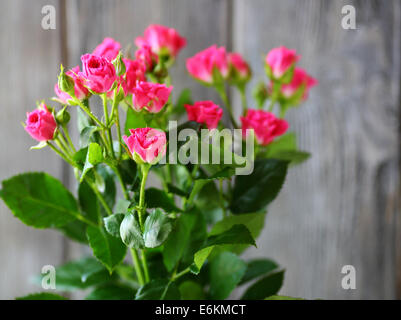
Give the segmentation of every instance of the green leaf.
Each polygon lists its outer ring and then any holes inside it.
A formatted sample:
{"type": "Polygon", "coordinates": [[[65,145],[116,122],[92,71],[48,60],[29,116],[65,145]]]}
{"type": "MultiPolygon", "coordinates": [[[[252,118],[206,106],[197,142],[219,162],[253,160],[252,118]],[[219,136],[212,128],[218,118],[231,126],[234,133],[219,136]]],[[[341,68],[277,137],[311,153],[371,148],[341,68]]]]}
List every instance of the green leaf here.
{"type": "Polygon", "coordinates": [[[221,245],[234,244],[247,244],[256,245],[254,240],[249,230],[243,225],[238,224],[233,226],[228,230],[224,232],[217,235],[210,236],[207,240],[205,244],[202,249],[195,253],[194,258],[194,263],[197,269],[200,270],[203,264],[213,250],[215,246],[221,245]]]}
{"type": "Polygon", "coordinates": [[[30,294],[26,296],[21,297],[17,297],[16,300],[68,300],[68,299],[60,295],[55,294],[51,293],[41,292],[43,293],[38,293],[30,294]]]}
{"type": "Polygon", "coordinates": [[[257,212],[264,209],[278,194],[284,182],[287,171],[288,163],[287,161],[268,159],[255,160],[253,172],[249,175],[236,176],[233,193],[232,201],[230,205],[230,210],[235,214],[257,212]]]}
{"type": "Polygon", "coordinates": [[[182,210],[178,208],[175,204],[173,199],[164,191],[159,189],[154,188],[150,188],[145,190],[145,199],[146,207],[149,208],[160,208],[164,210],[169,213],[176,212],[182,212],[182,210]]]}
{"type": "Polygon", "coordinates": [[[88,127],[84,127],[82,131],[80,131],[80,147],[83,148],[88,147],[91,142],[95,142],[96,139],[93,139],[94,134],[99,130],[99,127],[95,126],[86,126],[88,127]]]}
{"type": "Polygon", "coordinates": [[[291,297],[287,296],[273,295],[271,296],[270,296],[264,299],[265,300],[304,300],[306,299],[300,298],[291,297]]]}
{"type": "Polygon", "coordinates": [[[75,241],[79,242],[83,244],[87,244],[88,243],[86,235],[86,230],[87,224],[77,220],[70,222],[65,225],[56,228],[59,230],[66,236],[75,241]]]}
{"type": "Polygon", "coordinates": [[[303,151],[298,150],[295,133],[292,132],[284,135],[267,146],[267,150],[264,155],[268,158],[274,159],[285,160],[290,162],[293,164],[298,164],[305,161],[310,157],[310,153],[303,151]]]}
{"type": "Polygon", "coordinates": [[[196,209],[181,215],[177,220],[174,228],[164,245],[163,254],[163,261],[168,271],[171,271],[177,264],[183,256],[190,255],[193,260],[193,254],[199,249],[206,237],[206,226],[202,214],[196,209]]]}
{"type": "Polygon", "coordinates": [[[145,245],[140,227],[138,222],[133,213],[126,213],[121,223],[119,232],[122,240],[125,245],[131,248],[142,249],[145,245]]]}
{"type": "Polygon", "coordinates": [[[221,201],[219,192],[214,181],[211,181],[206,184],[203,187],[199,192],[197,196],[194,201],[196,205],[205,217],[206,221],[211,224],[215,223],[223,218],[223,209],[221,208],[220,201],[221,201]]]}
{"type": "Polygon", "coordinates": [[[274,158],[291,162],[291,164],[299,164],[305,161],[310,158],[311,154],[308,152],[296,150],[292,151],[282,151],[274,155],[274,158]]]}
{"type": "MultiPolygon", "coordinates": [[[[97,285],[111,281],[113,279],[110,275],[105,267],[98,261],[92,257],[86,257],[84,258],[70,262],[61,266],[56,267],[56,282],[57,290],[68,291],[79,289],[85,289],[95,285],[97,285]]],[[[42,282],[44,275],[35,276],[35,282],[39,284],[42,282]]]]}
{"type": "Polygon", "coordinates": [[[100,145],[96,143],[90,143],[88,149],[85,163],[81,176],[80,181],[82,182],[85,177],[85,176],[89,170],[93,168],[104,160],[103,153],[102,149],[100,145]]]}
{"type": "MultiPolygon", "coordinates": [[[[107,166],[104,164],[99,164],[96,169],[96,170],[101,177],[104,182],[104,188],[101,192],[105,200],[109,207],[113,210],[115,204],[116,198],[116,192],[115,175],[113,171],[107,166]]],[[[101,210],[104,216],[107,213],[104,210],[103,206],[100,206],[101,210]]]]}
{"type": "Polygon", "coordinates": [[[78,188],[78,198],[80,206],[84,216],[85,216],[90,220],[97,224],[100,219],[100,209],[98,200],[96,195],[87,182],[83,181],[78,188]]]}
{"type": "Polygon", "coordinates": [[[207,180],[226,179],[230,179],[234,174],[235,176],[235,169],[231,167],[226,167],[216,172],[209,176],[202,176],[197,179],[203,180],[207,180]]]}
{"type": "Polygon", "coordinates": [[[111,274],[117,264],[121,263],[125,256],[126,252],[126,248],[124,244],[118,239],[109,234],[103,227],[97,228],[90,226],[87,229],[87,235],[90,247],[92,248],[94,256],[101,262],[104,264],[111,274]]]}
{"type": "Polygon", "coordinates": [[[240,284],[243,284],[247,282],[255,279],[264,274],[266,274],[278,268],[279,266],[277,263],[272,260],[266,259],[255,259],[248,262],[247,263],[247,269],[245,274],[241,280],[240,284]]]}
{"type": "MultiPolygon", "coordinates": [[[[233,225],[238,224],[242,224],[246,226],[251,233],[252,236],[255,240],[259,236],[264,226],[264,222],[266,213],[256,213],[236,215],[231,215],[223,218],[223,220],[217,222],[210,231],[210,235],[215,235],[221,233],[230,229],[233,225]]],[[[238,254],[242,253],[249,245],[241,245],[229,245],[224,247],[224,249],[234,252],[238,254]]]]}
{"type": "Polygon", "coordinates": [[[124,183],[128,186],[132,186],[136,184],[136,183],[140,184],[140,180],[138,176],[138,168],[136,164],[132,159],[127,159],[129,160],[124,160],[119,163],[118,168],[121,173],[124,183]]]}
{"type": "Polygon", "coordinates": [[[120,238],[120,226],[125,216],[125,214],[121,213],[117,213],[110,216],[103,218],[104,223],[106,231],[110,234],[116,237],[120,238]]]}
{"type": "Polygon", "coordinates": [[[167,183],[168,192],[182,197],[188,198],[189,195],[188,192],[186,192],[175,186],[170,183],[167,183]]]}
{"type": "Polygon", "coordinates": [[[225,251],[221,253],[211,260],[210,265],[210,295],[212,299],[220,299],[218,300],[226,299],[229,295],[235,288],[245,273],[247,268],[246,263],[233,253],[225,251]]]}
{"type": "Polygon", "coordinates": [[[123,213],[127,212],[129,207],[130,207],[131,203],[131,201],[123,199],[119,199],[116,204],[115,211],[119,213],[123,213]]]}
{"type": "Polygon", "coordinates": [[[125,285],[117,284],[106,284],[108,285],[101,286],[94,289],[85,299],[88,300],[132,300],[135,295],[135,291],[130,287],[125,285]]]}
{"type": "Polygon", "coordinates": [[[127,110],[126,120],[125,125],[125,134],[129,136],[130,134],[129,129],[143,128],[148,126],[143,115],[143,113],[134,111],[130,106],[127,110]]]}
{"type": "Polygon", "coordinates": [[[285,270],[279,270],[281,269],[273,271],[249,287],[244,294],[241,299],[246,300],[260,300],[265,298],[269,296],[276,295],[279,291],[283,283],[285,270]]]}
{"type": "Polygon", "coordinates": [[[39,228],[60,227],[76,219],[78,214],[78,209],[76,201],[72,195],[62,184],[59,180],[45,173],[25,173],[11,178],[2,182],[2,189],[0,195],[4,201],[16,217],[26,224],[33,227],[39,228]]]}
{"type": "Polygon", "coordinates": [[[296,136],[294,132],[291,132],[286,134],[275,140],[267,146],[267,150],[266,155],[270,158],[274,158],[277,153],[284,151],[292,151],[297,150],[297,145],[296,136]]]}
{"type": "Polygon", "coordinates": [[[219,234],[228,230],[233,226],[237,224],[241,224],[245,225],[250,232],[253,238],[256,239],[259,235],[264,226],[265,213],[249,213],[251,214],[235,215],[227,216],[220,221],[216,223],[210,231],[210,235],[215,235],[219,234]]]}
{"type": "Polygon", "coordinates": [[[181,283],[179,287],[180,294],[182,300],[203,300],[205,299],[205,295],[202,287],[199,283],[192,281],[186,281],[182,283],[181,283]]]}
{"type": "Polygon", "coordinates": [[[78,131],[81,132],[86,127],[93,125],[93,122],[81,108],[77,108],[77,123],[78,131]]]}
{"type": "Polygon", "coordinates": [[[155,279],[157,280],[152,280],[148,283],[141,287],[136,293],[135,300],[180,300],[180,293],[174,282],[170,284],[169,280],[163,279],[155,279]]]}
{"type": "Polygon", "coordinates": [[[150,215],[146,219],[144,226],[144,231],[143,238],[145,242],[145,246],[149,248],[154,248],[162,244],[167,238],[172,229],[172,223],[170,218],[162,210],[158,209],[154,209],[150,215]]]}

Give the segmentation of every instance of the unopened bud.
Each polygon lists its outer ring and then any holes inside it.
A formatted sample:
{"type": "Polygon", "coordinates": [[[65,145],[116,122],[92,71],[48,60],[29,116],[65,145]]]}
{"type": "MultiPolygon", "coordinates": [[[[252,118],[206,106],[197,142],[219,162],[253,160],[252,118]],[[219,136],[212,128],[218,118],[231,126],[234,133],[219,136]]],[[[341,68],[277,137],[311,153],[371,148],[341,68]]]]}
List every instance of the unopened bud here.
{"type": "Polygon", "coordinates": [[[72,97],[75,97],[74,84],[74,80],[64,72],[64,68],[61,64],[60,69],[60,73],[58,77],[58,86],[60,90],[68,94],[72,97]]]}
{"type": "Polygon", "coordinates": [[[65,125],[69,122],[71,117],[70,116],[69,112],[67,110],[67,106],[64,107],[64,108],[59,111],[56,115],[56,121],[61,125],[65,125]]]}

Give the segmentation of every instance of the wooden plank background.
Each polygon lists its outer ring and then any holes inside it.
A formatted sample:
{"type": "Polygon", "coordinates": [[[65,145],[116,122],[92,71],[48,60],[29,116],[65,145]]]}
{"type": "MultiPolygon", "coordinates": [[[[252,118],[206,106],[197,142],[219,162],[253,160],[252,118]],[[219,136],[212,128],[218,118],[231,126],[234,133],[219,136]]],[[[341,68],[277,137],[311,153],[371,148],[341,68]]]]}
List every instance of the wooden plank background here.
{"type": "MultiPolygon", "coordinates": [[[[282,294],[312,298],[379,299],[400,297],[401,261],[401,227],[399,206],[400,162],[399,154],[401,14],[401,3],[396,0],[335,1],[321,0],[161,0],[71,1],[57,0],[37,1],[3,0],[1,38],[2,69],[9,76],[0,78],[0,89],[5,116],[0,118],[0,145],[2,149],[0,180],[26,170],[45,170],[71,184],[64,166],[48,151],[28,151],[32,142],[18,124],[33,107],[36,99],[51,96],[60,61],[71,67],[80,63],[80,54],[91,51],[106,36],[113,36],[124,45],[130,44],[151,23],[161,23],[178,29],[188,39],[188,44],[181,54],[172,74],[176,92],[185,87],[192,88],[195,99],[218,99],[214,93],[191,80],[187,74],[184,63],[186,58],[214,43],[242,53],[251,64],[255,75],[252,85],[263,78],[262,57],[270,49],[281,44],[297,49],[302,56],[301,65],[321,81],[306,104],[288,114],[291,127],[298,133],[300,146],[314,154],[307,163],[291,170],[282,193],[269,210],[265,229],[258,243],[258,249],[247,252],[247,257],[272,257],[287,268],[286,279],[282,294]],[[57,9],[57,30],[41,29],[41,7],[46,4],[54,4],[57,9]],[[341,7],[346,4],[355,5],[357,17],[357,30],[344,30],[341,26],[341,7]],[[341,287],[341,267],[348,264],[356,267],[357,289],[345,291],[341,287]]],[[[82,249],[53,232],[32,230],[18,222],[1,202],[0,212],[0,298],[10,298],[30,292],[35,289],[27,280],[28,276],[39,273],[44,264],[57,264],[81,253],[82,249]]],[[[232,98],[238,107],[238,96],[233,92],[232,98]]]]}

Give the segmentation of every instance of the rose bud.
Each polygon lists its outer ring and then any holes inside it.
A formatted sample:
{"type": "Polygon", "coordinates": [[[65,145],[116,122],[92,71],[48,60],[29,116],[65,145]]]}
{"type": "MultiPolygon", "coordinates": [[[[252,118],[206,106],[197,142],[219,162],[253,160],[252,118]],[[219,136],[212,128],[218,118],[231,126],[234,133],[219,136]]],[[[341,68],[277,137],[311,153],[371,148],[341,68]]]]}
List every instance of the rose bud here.
{"type": "Polygon", "coordinates": [[[167,142],[165,133],[156,129],[150,128],[139,128],[135,129],[130,129],[130,137],[123,136],[123,140],[128,147],[135,161],[140,164],[143,163],[148,163],[153,165],[159,162],[166,152],[166,144],[167,142]]]}
{"type": "Polygon", "coordinates": [[[300,68],[295,68],[294,73],[292,80],[289,84],[283,84],[281,88],[281,93],[285,98],[290,99],[294,97],[299,95],[299,98],[297,102],[301,102],[307,98],[310,88],[317,85],[318,81],[312,77],[307,74],[306,71],[300,68]]]}
{"type": "Polygon", "coordinates": [[[284,80],[288,83],[291,79],[291,69],[300,58],[300,56],[296,54],[296,51],[288,49],[283,46],[276,48],[272,49],[267,55],[265,60],[266,64],[266,68],[269,78],[277,80],[284,80]],[[283,79],[286,74],[289,75],[288,79],[283,79]]]}
{"type": "Polygon", "coordinates": [[[228,56],[228,62],[230,67],[232,71],[233,80],[236,82],[245,82],[249,80],[251,76],[251,71],[249,66],[245,60],[244,60],[240,54],[236,53],[229,53],[228,56]]]}
{"type": "Polygon", "coordinates": [[[199,101],[192,105],[185,105],[186,110],[188,115],[188,121],[195,121],[199,123],[205,123],[208,129],[212,129],[216,128],[223,114],[223,110],[219,106],[215,104],[211,101],[199,101]]]}
{"type": "Polygon", "coordinates": [[[96,93],[105,93],[109,91],[117,79],[117,77],[114,65],[105,58],[91,54],[86,54],[81,57],[83,71],[78,74],[84,81],[85,86],[91,90],[96,93]]]}
{"type": "Polygon", "coordinates": [[[265,146],[272,142],[276,137],[282,135],[286,132],[289,127],[287,120],[277,118],[273,113],[261,110],[255,110],[249,109],[245,117],[241,117],[242,127],[242,131],[244,138],[246,135],[246,129],[254,129],[255,136],[257,141],[260,145],[265,146]]]}
{"type": "Polygon", "coordinates": [[[136,111],[140,111],[144,108],[151,113],[157,113],[164,107],[168,100],[171,92],[173,88],[172,86],[168,87],[166,85],[162,84],[140,81],[142,82],[138,82],[135,88],[133,88],[132,97],[133,107],[136,111]]]}
{"type": "Polygon", "coordinates": [[[147,71],[149,72],[153,70],[154,66],[158,63],[158,56],[153,52],[152,52],[151,48],[148,44],[144,44],[135,52],[135,56],[137,60],[141,60],[145,64],[146,70],[147,71]]]}
{"type": "Polygon", "coordinates": [[[194,78],[206,83],[211,84],[219,80],[215,79],[214,70],[217,70],[218,76],[223,78],[227,78],[229,71],[226,52],[225,48],[223,47],[218,48],[216,45],[212,45],[212,46],[198,53],[194,56],[186,60],[186,66],[188,71],[194,78]]]}
{"type": "MultiPolygon", "coordinates": [[[[89,92],[87,88],[84,87],[83,81],[78,75],[80,71],[79,66],[76,66],[70,70],[65,73],[69,78],[73,80],[74,84],[74,91],[75,97],[79,100],[85,99],[89,96],[89,92]]],[[[69,94],[61,90],[59,85],[60,84],[56,83],[54,89],[55,92],[58,97],[58,101],[64,104],[68,104],[69,102],[72,98],[69,94]]]]}
{"type": "Polygon", "coordinates": [[[141,60],[137,60],[123,59],[123,61],[125,65],[126,70],[125,74],[121,77],[121,84],[124,91],[125,95],[133,93],[138,81],[146,81],[146,79],[145,75],[146,69],[144,64],[141,60]]]}
{"type": "Polygon", "coordinates": [[[25,125],[25,129],[31,136],[33,138],[38,141],[47,141],[53,139],[57,128],[57,124],[53,114],[48,110],[46,105],[43,102],[37,109],[27,114],[27,119],[25,125]]]}
{"type": "Polygon", "coordinates": [[[121,48],[121,47],[120,43],[114,40],[113,38],[108,37],[103,40],[103,42],[98,45],[94,50],[92,54],[95,55],[100,56],[107,59],[110,62],[116,58],[121,48]]]}
{"type": "Polygon", "coordinates": [[[178,32],[174,29],[159,25],[154,24],[147,27],[144,33],[144,37],[138,37],[135,39],[135,43],[140,49],[145,45],[149,45],[154,53],[158,55],[167,55],[173,58],[175,58],[179,52],[186,44],[186,39],[180,36],[178,32]]]}

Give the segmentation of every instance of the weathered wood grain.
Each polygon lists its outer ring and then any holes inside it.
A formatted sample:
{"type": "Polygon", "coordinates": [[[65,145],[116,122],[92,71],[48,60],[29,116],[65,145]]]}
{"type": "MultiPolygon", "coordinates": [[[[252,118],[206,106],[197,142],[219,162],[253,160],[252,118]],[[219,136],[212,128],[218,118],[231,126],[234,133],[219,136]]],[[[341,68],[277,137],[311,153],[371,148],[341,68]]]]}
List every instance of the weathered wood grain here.
{"type": "MultiPolygon", "coordinates": [[[[15,0],[17,1],[3,1],[1,9],[0,30],[1,39],[0,46],[2,76],[0,80],[0,94],[2,103],[2,115],[0,119],[0,147],[1,151],[0,164],[0,181],[15,174],[28,171],[45,171],[61,179],[61,162],[50,150],[30,151],[29,148],[36,143],[24,130],[20,123],[26,119],[26,112],[33,110],[36,106],[36,100],[53,96],[53,87],[57,78],[60,56],[58,35],[57,30],[43,30],[41,26],[42,15],[41,10],[44,5],[53,5],[57,8],[59,2],[51,0],[29,1],[15,0]]],[[[0,203],[0,299],[9,299],[29,293],[39,291],[38,287],[30,282],[30,278],[34,275],[40,274],[43,265],[56,265],[61,262],[63,255],[63,243],[62,236],[54,231],[48,231],[36,230],[24,225],[16,219],[2,201],[0,203]]]]}
{"type": "Polygon", "coordinates": [[[289,119],[292,130],[298,132],[300,146],[313,154],[311,160],[291,171],[281,195],[270,209],[263,234],[258,242],[259,249],[248,254],[260,256],[268,255],[276,259],[287,268],[283,294],[312,298],[379,299],[396,297],[396,277],[400,269],[399,257],[400,243],[396,241],[399,216],[399,142],[398,138],[400,79],[400,1],[318,1],[314,0],[246,1],[239,0],[234,2],[234,48],[250,59],[256,75],[263,78],[262,55],[275,46],[284,45],[296,49],[302,56],[301,65],[321,82],[303,106],[290,112],[289,119]],[[341,26],[341,7],[346,4],[355,5],[357,15],[357,30],[344,30],[341,26]],[[341,267],[349,263],[356,268],[357,289],[345,291],[341,286],[341,267]]]}

